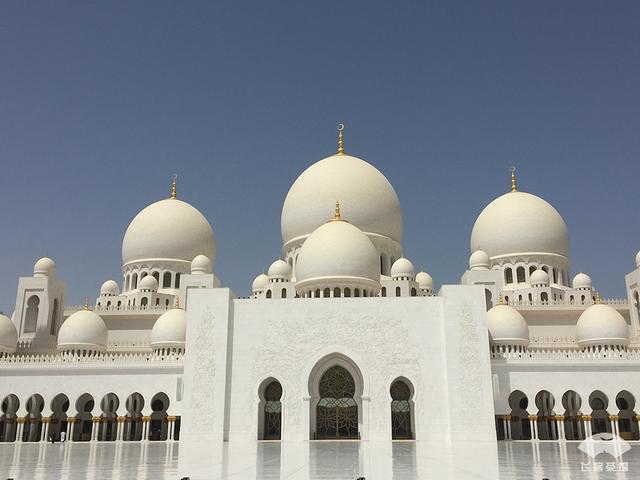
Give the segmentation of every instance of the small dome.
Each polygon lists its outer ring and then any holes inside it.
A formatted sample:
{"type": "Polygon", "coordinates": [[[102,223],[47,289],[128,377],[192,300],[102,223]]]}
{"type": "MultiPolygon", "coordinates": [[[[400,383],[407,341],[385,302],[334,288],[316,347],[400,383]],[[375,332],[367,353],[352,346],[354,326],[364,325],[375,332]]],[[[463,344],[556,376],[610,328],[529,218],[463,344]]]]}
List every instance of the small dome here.
{"type": "Polygon", "coordinates": [[[537,269],[531,274],[530,279],[530,284],[534,286],[549,286],[550,280],[548,273],[541,269],[537,269]]]}
{"type": "Polygon", "coordinates": [[[213,265],[210,259],[205,255],[200,254],[195,257],[191,262],[191,274],[209,274],[213,273],[213,265]]]}
{"type": "Polygon", "coordinates": [[[292,271],[290,265],[286,262],[279,259],[272,263],[268,270],[268,275],[269,279],[276,279],[288,281],[291,277],[292,271]]]}
{"type": "Polygon", "coordinates": [[[84,309],[76,312],[66,319],[60,328],[58,335],[58,351],[78,350],[99,351],[105,351],[107,345],[108,333],[107,328],[102,318],[92,311],[84,309]]]}
{"type": "Polygon", "coordinates": [[[528,346],[529,342],[529,329],[526,320],[517,310],[510,306],[503,304],[499,304],[491,308],[487,313],[488,325],[491,344],[496,345],[523,346],[528,346]]]}
{"type": "Polygon", "coordinates": [[[297,262],[297,287],[303,288],[311,285],[321,288],[329,288],[333,286],[360,286],[379,290],[380,275],[379,268],[379,257],[376,249],[370,239],[357,227],[345,221],[339,220],[334,220],[326,223],[314,231],[307,239],[300,250],[297,262]]]}
{"type": "Polygon", "coordinates": [[[16,351],[17,341],[17,331],[15,326],[9,317],[5,316],[7,315],[0,314],[0,353],[13,353],[16,351]]]}
{"type": "Polygon", "coordinates": [[[114,280],[110,279],[103,283],[100,289],[100,296],[115,296],[119,295],[119,288],[117,283],[114,280]]]}
{"type": "Polygon", "coordinates": [[[157,281],[154,276],[150,275],[145,275],[147,276],[143,277],[138,286],[139,290],[144,291],[157,291],[159,286],[157,281]]]}
{"type": "Polygon", "coordinates": [[[623,316],[613,308],[607,305],[601,304],[594,304],[585,310],[579,317],[576,327],[576,338],[578,345],[582,347],[596,345],[628,345],[630,335],[628,326],[623,316]]]}
{"type": "Polygon", "coordinates": [[[637,252],[639,253],[637,253],[635,258],[636,262],[636,265],[639,269],[640,267],[640,251],[637,252]]]}
{"type": "Polygon", "coordinates": [[[490,257],[485,251],[481,250],[475,250],[471,255],[469,259],[469,266],[470,270],[486,270],[490,269],[490,257]]]}
{"type": "Polygon", "coordinates": [[[130,223],[124,236],[122,247],[122,257],[124,265],[134,262],[146,260],[179,260],[190,262],[199,254],[207,255],[213,263],[216,255],[216,240],[211,226],[205,217],[195,208],[189,204],[177,199],[170,198],[153,203],[142,210],[130,223]]]}
{"type": "Polygon", "coordinates": [[[261,274],[257,276],[254,280],[252,284],[252,292],[258,292],[263,290],[266,288],[269,281],[269,277],[266,274],[262,273],[261,274]]]}
{"type": "Polygon", "coordinates": [[[412,280],[415,278],[415,269],[413,264],[406,258],[402,257],[395,261],[391,268],[391,278],[408,277],[412,280]]]}
{"type": "Polygon", "coordinates": [[[433,290],[434,283],[432,278],[427,272],[421,271],[416,275],[415,279],[418,283],[420,289],[423,290],[429,290],[429,291],[433,290]]]}
{"type": "Polygon", "coordinates": [[[173,348],[183,350],[185,346],[186,336],[187,314],[182,308],[173,308],[160,316],[156,321],[152,329],[151,336],[151,345],[154,350],[166,348],[173,348]]]}
{"type": "Polygon", "coordinates": [[[592,289],[592,280],[587,274],[583,273],[579,273],[573,278],[572,285],[573,289],[592,289]]]}
{"type": "Polygon", "coordinates": [[[569,259],[570,247],[568,230],[564,220],[553,206],[541,198],[525,192],[514,191],[505,194],[492,201],[480,214],[475,222],[471,236],[471,251],[482,249],[487,252],[492,259],[508,257],[525,254],[537,254],[556,255],[569,259]]]}
{"type": "Polygon", "coordinates": [[[33,273],[33,277],[43,277],[47,276],[51,277],[55,276],[56,272],[56,265],[54,261],[48,257],[43,257],[36,262],[34,266],[33,273]]]}

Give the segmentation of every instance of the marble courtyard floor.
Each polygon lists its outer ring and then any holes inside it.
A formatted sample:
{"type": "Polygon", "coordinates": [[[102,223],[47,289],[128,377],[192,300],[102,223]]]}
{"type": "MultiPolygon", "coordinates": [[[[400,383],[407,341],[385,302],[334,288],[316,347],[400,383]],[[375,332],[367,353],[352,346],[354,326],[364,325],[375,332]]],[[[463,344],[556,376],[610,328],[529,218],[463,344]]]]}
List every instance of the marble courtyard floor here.
{"type": "Polygon", "coordinates": [[[456,479],[535,480],[614,479],[640,479],[640,446],[635,445],[617,461],[604,453],[594,461],[578,450],[577,443],[560,443],[499,442],[497,450],[497,474],[482,448],[476,449],[466,447],[461,451],[441,452],[438,447],[429,447],[413,442],[310,442],[295,446],[285,445],[275,442],[261,442],[250,445],[224,445],[220,461],[214,461],[214,467],[193,466],[178,459],[180,444],[176,442],[104,443],[31,444],[0,444],[0,480],[12,479],[111,480],[130,479],[177,480],[187,474],[192,480],[203,479],[355,479],[361,476],[371,479],[456,479]],[[628,472],[606,472],[614,468],[628,472]],[[602,472],[588,471],[602,468],[602,472]]]}

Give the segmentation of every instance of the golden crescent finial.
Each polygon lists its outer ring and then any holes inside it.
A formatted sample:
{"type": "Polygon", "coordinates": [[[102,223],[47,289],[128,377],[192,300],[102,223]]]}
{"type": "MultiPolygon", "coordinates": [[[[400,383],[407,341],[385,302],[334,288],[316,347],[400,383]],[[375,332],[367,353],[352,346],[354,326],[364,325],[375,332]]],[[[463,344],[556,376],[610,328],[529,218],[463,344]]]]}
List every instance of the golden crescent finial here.
{"type": "Polygon", "coordinates": [[[338,200],[336,200],[335,213],[334,219],[336,220],[340,220],[341,219],[340,204],[338,200]]]}
{"type": "Polygon", "coordinates": [[[176,309],[180,308],[179,298],[179,294],[177,294],[175,298],[175,307],[176,309]]]}
{"type": "Polygon", "coordinates": [[[89,310],[89,301],[88,297],[85,297],[85,302],[83,308],[83,310],[89,310]]]}
{"type": "Polygon", "coordinates": [[[516,167],[514,166],[512,166],[510,170],[511,172],[511,192],[515,192],[517,191],[516,178],[516,167]]]}
{"type": "Polygon", "coordinates": [[[599,305],[600,304],[602,303],[598,290],[597,292],[596,290],[595,295],[595,301],[594,303],[599,305]]]}
{"type": "Polygon", "coordinates": [[[344,151],[343,130],[345,129],[345,125],[341,123],[338,126],[338,149],[337,154],[340,155],[344,155],[344,151]]]}
{"type": "Polygon", "coordinates": [[[178,176],[177,174],[173,174],[172,179],[172,184],[170,198],[172,199],[176,199],[177,197],[177,192],[176,181],[178,176]]]}

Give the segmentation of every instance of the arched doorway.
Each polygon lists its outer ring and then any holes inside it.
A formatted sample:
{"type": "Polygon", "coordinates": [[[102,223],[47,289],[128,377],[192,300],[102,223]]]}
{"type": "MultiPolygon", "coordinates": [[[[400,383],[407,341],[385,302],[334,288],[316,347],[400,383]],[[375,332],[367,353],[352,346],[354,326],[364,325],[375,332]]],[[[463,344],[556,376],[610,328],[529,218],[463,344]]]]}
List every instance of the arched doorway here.
{"type": "Polygon", "coordinates": [[[529,418],[529,414],[527,410],[528,404],[528,398],[523,392],[516,390],[510,394],[508,402],[511,409],[510,416],[511,438],[514,440],[531,440],[531,427],[529,418]]]}
{"type": "Polygon", "coordinates": [[[40,441],[42,434],[42,412],[44,408],[44,400],[42,396],[38,394],[33,394],[27,401],[26,408],[28,413],[25,418],[24,430],[23,432],[22,441],[27,442],[36,442],[40,441]]]}
{"type": "Polygon", "coordinates": [[[282,412],[282,385],[276,380],[272,378],[264,382],[260,389],[259,417],[258,438],[261,440],[281,440],[282,412]]]}
{"type": "Polygon", "coordinates": [[[638,424],[636,420],[635,403],[635,397],[629,392],[623,389],[616,397],[616,404],[619,410],[619,435],[626,440],[636,440],[640,439],[638,424]]]}
{"type": "Polygon", "coordinates": [[[68,397],[62,393],[55,396],[51,402],[51,407],[52,413],[50,420],[48,434],[49,438],[53,436],[58,442],[60,439],[60,433],[64,431],[66,437],[68,424],[67,419],[67,414],[70,404],[68,397]]]}
{"type": "Polygon", "coordinates": [[[125,420],[125,425],[123,435],[123,439],[127,441],[139,441],[142,439],[143,431],[142,410],[144,406],[144,398],[140,393],[136,392],[128,397],[125,405],[127,412],[125,420]]]}
{"type": "Polygon", "coordinates": [[[407,382],[402,379],[397,379],[391,384],[390,393],[392,399],[391,404],[391,416],[392,440],[406,440],[414,438],[413,430],[412,407],[412,390],[407,382]]]}
{"type": "Polygon", "coordinates": [[[101,407],[102,413],[100,418],[100,422],[98,434],[98,441],[115,441],[117,438],[117,430],[118,426],[117,421],[117,409],[119,405],[119,400],[116,394],[111,392],[105,395],[101,401],[101,407]]]}
{"type": "Polygon", "coordinates": [[[148,439],[153,441],[162,440],[167,440],[168,432],[167,411],[169,407],[169,398],[164,392],[160,392],[153,397],[151,403],[152,412],[150,420],[148,439]]]}
{"type": "Polygon", "coordinates": [[[592,409],[592,434],[605,433],[612,433],[611,423],[609,419],[609,414],[607,410],[608,402],[608,397],[603,392],[596,390],[589,396],[589,404],[592,409]]]}
{"type": "Polygon", "coordinates": [[[324,372],[319,383],[319,399],[316,409],[316,439],[359,439],[358,428],[358,406],[354,398],[355,392],[355,381],[347,369],[339,365],[335,365],[324,372]]]}
{"type": "Polygon", "coordinates": [[[15,394],[10,394],[4,398],[1,405],[2,415],[0,418],[0,442],[13,442],[16,440],[17,426],[17,412],[20,403],[18,398],[15,394]]]}
{"type": "Polygon", "coordinates": [[[565,410],[564,414],[565,440],[585,440],[585,433],[582,418],[582,414],[580,410],[581,404],[581,398],[579,394],[573,390],[569,390],[562,396],[562,403],[565,410]]]}
{"type": "Polygon", "coordinates": [[[75,422],[73,432],[73,441],[91,441],[93,426],[92,410],[93,410],[95,403],[93,398],[89,393],[85,393],[80,396],[76,402],[76,409],[78,413],[75,418],[75,422]]]}
{"type": "Polygon", "coordinates": [[[538,409],[537,420],[538,440],[558,440],[558,435],[557,426],[553,409],[555,404],[555,400],[552,394],[546,390],[542,390],[536,395],[535,402],[538,409]]]}

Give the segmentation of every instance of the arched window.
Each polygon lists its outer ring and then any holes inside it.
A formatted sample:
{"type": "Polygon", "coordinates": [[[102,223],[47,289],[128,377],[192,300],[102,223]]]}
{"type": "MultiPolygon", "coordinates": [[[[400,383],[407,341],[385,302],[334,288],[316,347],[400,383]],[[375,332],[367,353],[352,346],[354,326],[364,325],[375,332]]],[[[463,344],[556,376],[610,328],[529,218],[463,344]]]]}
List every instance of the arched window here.
{"type": "Polygon", "coordinates": [[[154,271],[152,274],[152,275],[159,284],[160,282],[160,273],[158,271],[154,271]]]}
{"type": "Polygon", "coordinates": [[[259,426],[259,439],[268,440],[281,440],[281,435],[282,405],[281,401],[282,395],[282,387],[277,380],[272,380],[264,389],[261,400],[261,423],[259,426]]]}
{"type": "Polygon", "coordinates": [[[322,376],[319,383],[319,393],[320,397],[316,409],[316,439],[358,439],[358,407],[354,398],[355,392],[355,383],[353,377],[344,367],[337,365],[328,369],[322,376]]]}
{"type": "Polygon", "coordinates": [[[158,306],[159,306],[160,302],[160,298],[156,298],[156,300],[155,305],[158,306]]]}
{"type": "Polygon", "coordinates": [[[397,286],[395,290],[395,295],[396,297],[400,297],[401,295],[401,287],[399,286],[397,286]]]}
{"type": "MultiPolygon", "coordinates": [[[[386,297],[386,292],[387,294],[386,287],[382,287],[381,290],[381,295],[382,297],[386,297]]],[[[359,296],[358,291],[356,288],[356,292],[357,292],[355,296],[359,296]]]]}
{"type": "Polygon", "coordinates": [[[544,302],[548,302],[548,296],[547,292],[542,292],[541,295],[541,301],[544,302]]]}
{"type": "Polygon", "coordinates": [[[341,297],[341,291],[339,287],[335,287],[333,293],[335,298],[336,297],[341,297]]]}
{"type": "Polygon", "coordinates": [[[506,268],[505,271],[505,283],[508,284],[514,283],[513,282],[513,272],[511,268],[506,268]]]}
{"type": "Polygon", "coordinates": [[[417,296],[417,290],[415,288],[411,288],[411,296],[413,297],[417,296]]]}
{"type": "Polygon", "coordinates": [[[392,436],[392,440],[407,439],[413,439],[412,417],[411,410],[411,390],[407,384],[402,380],[398,379],[391,384],[390,391],[392,400],[391,405],[391,414],[392,436]]]}
{"type": "Polygon", "coordinates": [[[493,307],[492,294],[492,293],[489,289],[485,289],[485,300],[487,311],[493,307]]]}
{"type": "Polygon", "coordinates": [[[266,298],[268,299],[272,298],[272,293],[271,289],[268,289],[266,293],[266,298]]]}
{"type": "Polygon", "coordinates": [[[283,298],[287,298],[287,290],[286,288],[282,288],[281,293],[281,297],[283,298]]]}
{"type": "Polygon", "coordinates": [[[315,294],[315,298],[320,298],[321,293],[320,289],[316,289],[315,294]]]}
{"type": "Polygon", "coordinates": [[[106,307],[108,310],[111,306],[111,301],[108,301],[106,305],[106,307]]]}
{"type": "Polygon", "coordinates": [[[25,318],[24,333],[32,333],[36,331],[38,317],[39,315],[39,306],[40,300],[38,296],[33,295],[28,298],[25,318]]]}
{"type": "Polygon", "coordinates": [[[132,289],[136,289],[137,287],[138,277],[137,273],[134,273],[132,277],[132,289]]]}
{"type": "Polygon", "coordinates": [[[147,297],[143,297],[141,300],[140,305],[142,307],[146,307],[148,304],[148,299],[147,297]]]}
{"type": "Polygon", "coordinates": [[[163,279],[162,284],[163,288],[170,288],[171,286],[171,272],[165,272],[163,275],[163,279]]]}
{"type": "Polygon", "coordinates": [[[529,269],[529,275],[531,275],[535,272],[536,268],[536,266],[530,266],[529,269]]]}
{"type": "Polygon", "coordinates": [[[639,291],[635,291],[633,296],[634,298],[634,304],[639,320],[640,318],[640,294],[637,292],[639,291]]]}
{"type": "Polygon", "coordinates": [[[325,288],[323,292],[323,297],[326,298],[330,297],[330,290],[329,288],[325,288]]]}
{"type": "Polygon", "coordinates": [[[52,335],[56,335],[57,331],[59,304],[58,299],[56,298],[53,303],[53,307],[51,324],[50,333],[52,335]]]}
{"type": "Polygon", "coordinates": [[[533,299],[533,297],[531,293],[528,294],[528,299],[529,303],[532,303],[533,299]]]}
{"type": "Polygon", "coordinates": [[[553,268],[552,271],[553,279],[553,283],[558,283],[558,270],[555,268],[553,268]]]}
{"type": "Polygon", "coordinates": [[[517,282],[520,283],[524,283],[525,281],[525,271],[524,267],[521,266],[516,269],[517,278],[517,282]]]}
{"type": "Polygon", "coordinates": [[[180,286],[180,278],[181,274],[180,273],[176,273],[175,280],[175,288],[179,288],[180,286]]]}
{"type": "Polygon", "coordinates": [[[351,289],[348,287],[347,286],[344,290],[344,297],[351,297],[351,289]]]}
{"type": "Polygon", "coordinates": [[[125,291],[129,291],[130,283],[130,276],[128,273],[127,276],[125,278],[125,291]]]}
{"type": "Polygon", "coordinates": [[[166,299],[165,302],[165,307],[167,307],[168,308],[170,303],[169,299],[166,299]]]}

